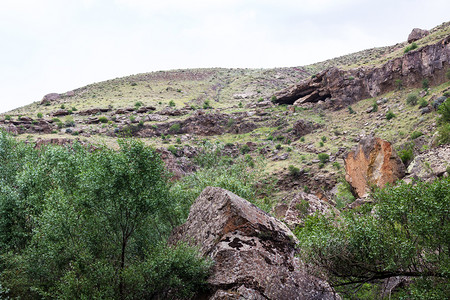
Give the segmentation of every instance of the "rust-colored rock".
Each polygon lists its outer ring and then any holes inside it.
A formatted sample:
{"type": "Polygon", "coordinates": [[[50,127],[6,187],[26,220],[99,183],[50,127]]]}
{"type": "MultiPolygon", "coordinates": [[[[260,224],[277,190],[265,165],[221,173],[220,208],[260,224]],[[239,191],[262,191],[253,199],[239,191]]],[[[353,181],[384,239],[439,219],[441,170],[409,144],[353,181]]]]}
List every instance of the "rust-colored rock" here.
{"type": "Polygon", "coordinates": [[[380,66],[372,67],[364,67],[348,70],[341,70],[334,67],[317,74],[311,78],[289,87],[274,94],[276,103],[300,105],[307,103],[316,103],[324,100],[326,106],[338,109],[345,107],[360,100],[386,93],[396,89],[396,80],[401,80],[404,87],[420,87],[423,79],[428,78],[431,85],[443,84],[447,80],[445,73],[450,63],[450,36],[447,37],[435,44],[425,46],[419,49],[411,51],[400,57],[391,60],[380,66]]]}
{"type": "Polygon", "coordinates": [[[344,159],[346,174],[346,179],[355,190],[359,197],[365,197],[370,190],[370,185],[375,185],[379,187],[383,187],[388,183],[393,183],[405,175],[405,167],[390,143],[379,138],[370,136],[361,140],[357,146],[348,153],[344,159]]]}
{"type": "Polygon", "coordinates": [[[198,246],[202,255],[211,257],[215,263],[208,281],[210,288],[210,293],[206,295],[198,295],[199,299],[336,299],[331,289],[326,282],[307,274],[302,264],[295,255],[298,250],[295,246],[296,239],[292,233],[283,223],[267,214],[247,201],[224,189],[211,187],[207,187],[198,198],[191,208],[187,222],[181,226],[175,229],[170,239],[170,243],[175,243],[180,240],[192,243],[198,246]]]}

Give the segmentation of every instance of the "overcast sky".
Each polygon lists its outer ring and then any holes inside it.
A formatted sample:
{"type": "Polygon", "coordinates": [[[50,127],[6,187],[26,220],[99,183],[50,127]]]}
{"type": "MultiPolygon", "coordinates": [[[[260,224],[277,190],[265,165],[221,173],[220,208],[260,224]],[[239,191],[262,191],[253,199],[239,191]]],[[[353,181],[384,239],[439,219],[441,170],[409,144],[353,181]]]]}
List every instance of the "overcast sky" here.
{"type": "Polygon", "coordinates": [[[134,74],[160,70],[206,67],[219,67],[262,68],[300,66],[369,48],[391,45],[405,40],[413,27],[428,29],[450,20],[450,0],[401,1],[391,0],[316,0],[312,1],[264,0],[96,0],[0,0],[0,113],[39,100],[46,94],[52,92],[62,93],[91,83],[134,74]]]}

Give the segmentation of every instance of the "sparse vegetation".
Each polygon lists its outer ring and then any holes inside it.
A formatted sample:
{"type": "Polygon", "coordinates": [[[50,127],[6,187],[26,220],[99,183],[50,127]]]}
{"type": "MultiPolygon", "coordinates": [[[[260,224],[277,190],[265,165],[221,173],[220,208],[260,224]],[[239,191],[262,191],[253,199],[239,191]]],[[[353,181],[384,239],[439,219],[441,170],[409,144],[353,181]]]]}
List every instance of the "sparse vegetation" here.
{"type": "Polygon", "coordinates": [[[37,118],[42,118],[43,116],[44,115],[40,112],[38,113],[37,114],[37,118]]]}
{"type": "Polygon", "coordinates": [[[98,119],[100,123],[107,123],[108,122],[108,118],[105,116],[100,116],[98,119]]]}
{"type": "Polygon", "coordinates": [[[351,106],[348,106],[348,110],[349,114],[356,114],[356,113],[351,106]]]}
{"type": "Polygon", "coordinates": [[[175,133],[179,133],[181,129],[181,124],[179,123],[174,123],[169,129],[170,132],[175,133]]]}
{"type": "Polygon", "coordinates": [[[418,46],[414,41],[413,43],[409,45],[406,48],[405,46],[404,52],[405,54],[413,50],[418,48],[418,46]]]}
{"type": "Polygon", "coordinates": [[[169,101],[169,106],[171,107],[175,107],[176,105],[174,101],[172,100],[169,101]]]}
{"type": "Polygon", "coordinates": [[[299,168],[294,166],[295,165],[289,165],[288,170],[290,175],[294,177],[298,177],[300,174],[300,170],[299,168]]]}
{"type": "Polygon", "coordinates": [[[413,131],[415,132],[411,133],[411,136],[410,136],[412,140],[413,140],[423,135],[423,133],[419,131],[413,131]]]}

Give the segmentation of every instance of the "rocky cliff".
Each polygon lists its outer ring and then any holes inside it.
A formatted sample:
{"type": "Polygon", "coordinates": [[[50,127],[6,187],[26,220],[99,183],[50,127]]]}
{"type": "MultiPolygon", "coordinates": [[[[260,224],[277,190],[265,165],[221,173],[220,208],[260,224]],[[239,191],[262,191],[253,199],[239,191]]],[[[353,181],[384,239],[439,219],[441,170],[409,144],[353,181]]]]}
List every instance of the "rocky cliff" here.
{"type": "Polygon", "coordinates": [[[377,96],[396,89],[400,85],[410,87],[417,87],[421,85],[423,79],[428,79],[431,85],[441,84],[446,81],[445,74],[450,62],[450,35],[435,44],[428,45],[416,50],[410,51],[401,57],[389,61],[380,66],[374,67],[361,67],[356,69],[346,70],[335,68],[328,69],[286,89],[280,91],[274,94],[277,104],[293,104],[300,105],[304,103],[324,101],[330,107],[341,108],[363,99],[377,96]]]}

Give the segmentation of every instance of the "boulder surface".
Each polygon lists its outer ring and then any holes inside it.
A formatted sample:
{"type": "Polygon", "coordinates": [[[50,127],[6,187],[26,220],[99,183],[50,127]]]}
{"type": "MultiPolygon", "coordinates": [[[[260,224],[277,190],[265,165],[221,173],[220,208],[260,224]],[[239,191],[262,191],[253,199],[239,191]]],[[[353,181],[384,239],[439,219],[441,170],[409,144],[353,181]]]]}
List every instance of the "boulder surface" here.
{"type": "Polygon", "coordinates": [[[390,143],[379,138],[370,136],[361,140],[357,146],[348,153],[344,159],[346,174],[346,179],[355,190],[359,197],[365,197],[370,190],[370,185],[375,185],[381,188],[388,183],[393,183],[397,180],[405,176],[405,166],[398,156],[390,143]]]}
{"type": "Polygon", "coordinates": [[[198,295],[202,299],[338,299],[327,283],[306,273],[305,267],[295,255],[298,250],[295,245],[296,239],[291,231],[281,222],[258,208],[249,202],[230,192],[221,188],[207,187],[201,194],[191,208],[187,222],[174,230],[168,242],[173,244],[179,241],[185,241],[199,247],[201,254],[212,258],[214,262],[212,272],[208,280],[210,291],[208,295],[198,295]]]}

